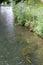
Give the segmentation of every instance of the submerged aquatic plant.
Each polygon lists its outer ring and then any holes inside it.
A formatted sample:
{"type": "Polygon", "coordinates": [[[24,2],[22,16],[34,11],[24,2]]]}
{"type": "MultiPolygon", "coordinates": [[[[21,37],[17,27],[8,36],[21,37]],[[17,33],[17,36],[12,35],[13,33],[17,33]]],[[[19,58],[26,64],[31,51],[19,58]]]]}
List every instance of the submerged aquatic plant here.
{"type": "Polygon", "coordinates": [[[33,43],[28,43],[29,45],[23,48],[22,51],[22,55],[27,65],[33,65],[31,64],[36,65],[43,65],[43,45],[39,44],[40,45],[33,43]]]}
{"type": "MultiPolygon", "coordinates": [[[[33,64],[37,63],[36,61],[37,59],[36,60],[36,55],[35,55],[38,48],[38,45],[36,44],[27,43],[30,44],[26,47],[22,49],[22,54],[26,62],[26,63],[31,64],[35,65],[33,64]]],[[[37,65],[38,65],[39,64],[37,64],[37,65]]]]}

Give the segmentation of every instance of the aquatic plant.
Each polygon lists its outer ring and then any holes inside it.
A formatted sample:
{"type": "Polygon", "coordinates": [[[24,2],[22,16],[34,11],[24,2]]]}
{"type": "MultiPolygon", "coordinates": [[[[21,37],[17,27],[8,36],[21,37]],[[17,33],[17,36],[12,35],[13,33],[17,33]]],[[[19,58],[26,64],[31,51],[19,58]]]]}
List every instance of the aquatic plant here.
{"type": "Polygon", "coordinates": [[[28,46],[24,47],[22,50],[22,55],[26,64],[29,65],[33,65],[31,64],[36,65],[43,65],[43,45],[39,44],[39,45],[35,43],[28,43],[28,46]]]}
{"type": "Polygon", "coordinates": [[[28,43],[29,45],[22,49],[22,53],[24,60],[25,58],[26,63],[31,64],[29,65],[33,64],[34,65],[34,64],[38,65],[36,61],[37,60],[36,56],[36,52],[38,48],[38,45],[33,43],[34,44],[28,43]]]}

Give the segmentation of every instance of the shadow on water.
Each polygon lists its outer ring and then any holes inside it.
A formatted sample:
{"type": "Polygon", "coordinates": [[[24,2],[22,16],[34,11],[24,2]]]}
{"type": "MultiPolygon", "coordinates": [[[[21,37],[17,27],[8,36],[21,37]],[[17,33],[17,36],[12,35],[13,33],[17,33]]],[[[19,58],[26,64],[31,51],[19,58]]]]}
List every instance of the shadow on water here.
{"type": "Polygon", "coordinates": [[[43,51],[42,53],[43,49],[43,40],[37,36],[33,33],[29,32],[26,28],[18,26],[14,23],[14,16],[12,11],[12,7],[6,7],[8,6],[4,7],[6,6],[2,7],[1,6],[0,19],[0,65],[43,65],[43,51]]]}

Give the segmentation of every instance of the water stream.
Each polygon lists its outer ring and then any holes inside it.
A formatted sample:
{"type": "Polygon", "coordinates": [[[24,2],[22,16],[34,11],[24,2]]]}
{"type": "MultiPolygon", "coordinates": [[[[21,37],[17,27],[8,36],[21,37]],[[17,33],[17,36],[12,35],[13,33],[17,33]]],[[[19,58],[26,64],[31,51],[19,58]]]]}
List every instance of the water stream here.
{"type": "MultiPolygon", "coordinates": [[[[38,64],[40,65],[43,65],[42,63],[43,61],[42,59],[43,59],[43,52],[41,52],[43,50],[43,39],[40,38],[40,37],[37,36],[37,35],[29,31],[29,30],[23,27],[21,27],[15,24],[15,21],[14,21],[14,15],[13,16],[12,7],[8,7],[8,6],[5,7],[5,6],[2,6],[0,11],[0,65],[38,65],[38,64]],[[28,47],[28,48],[30,47],[33,48],[34,46],[36,46],[37,52],[36,55],[39,55],[40,57],[38,57],[39,58],[41,57],[42,58],[37,60],[37,61],[32,61],[31,59],[32,63],[30,63],[28,64],[28,61],[26,62],[25,58],[24,57],[25,57],[25,53],[24,52],[22,53],[23,49],[24,49],[28,47]],[[41,62],[41,64],[39,64],[41,62]],[[39,60],[42,60],[42,61],[39,60]],[[39,50],[41,50],[39,51],[39,50]],[[24,55],[23,54],[24,53],[24,55]],[[38,52],[39,52],[39,53],[38,52]],[[42,54],[41,53],[42,53],[42,54]],[[24,57],[23,57],[24,56],[24,57]]],[[[29,51],[28,52],[29,52],[29,51]]],[[[34,60],[34,59],[33,59],[34,60]]]]}

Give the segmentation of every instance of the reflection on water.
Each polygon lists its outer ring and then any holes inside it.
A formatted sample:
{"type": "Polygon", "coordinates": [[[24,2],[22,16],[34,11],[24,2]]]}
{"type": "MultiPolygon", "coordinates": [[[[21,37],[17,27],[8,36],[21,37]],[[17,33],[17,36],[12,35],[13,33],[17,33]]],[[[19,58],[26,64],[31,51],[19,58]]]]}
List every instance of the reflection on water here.
{"type": "Polygon", "coordinates": [[[12,10],[12,7],[1,7],[0,16],[0,65],[43,65],[43,39],[40,38],[33,33],[29,32],[26,28],[18,26],[14,24],[14,18],[12,10]],[[30,62],[31,60],[31,64],[30,62]]]}

